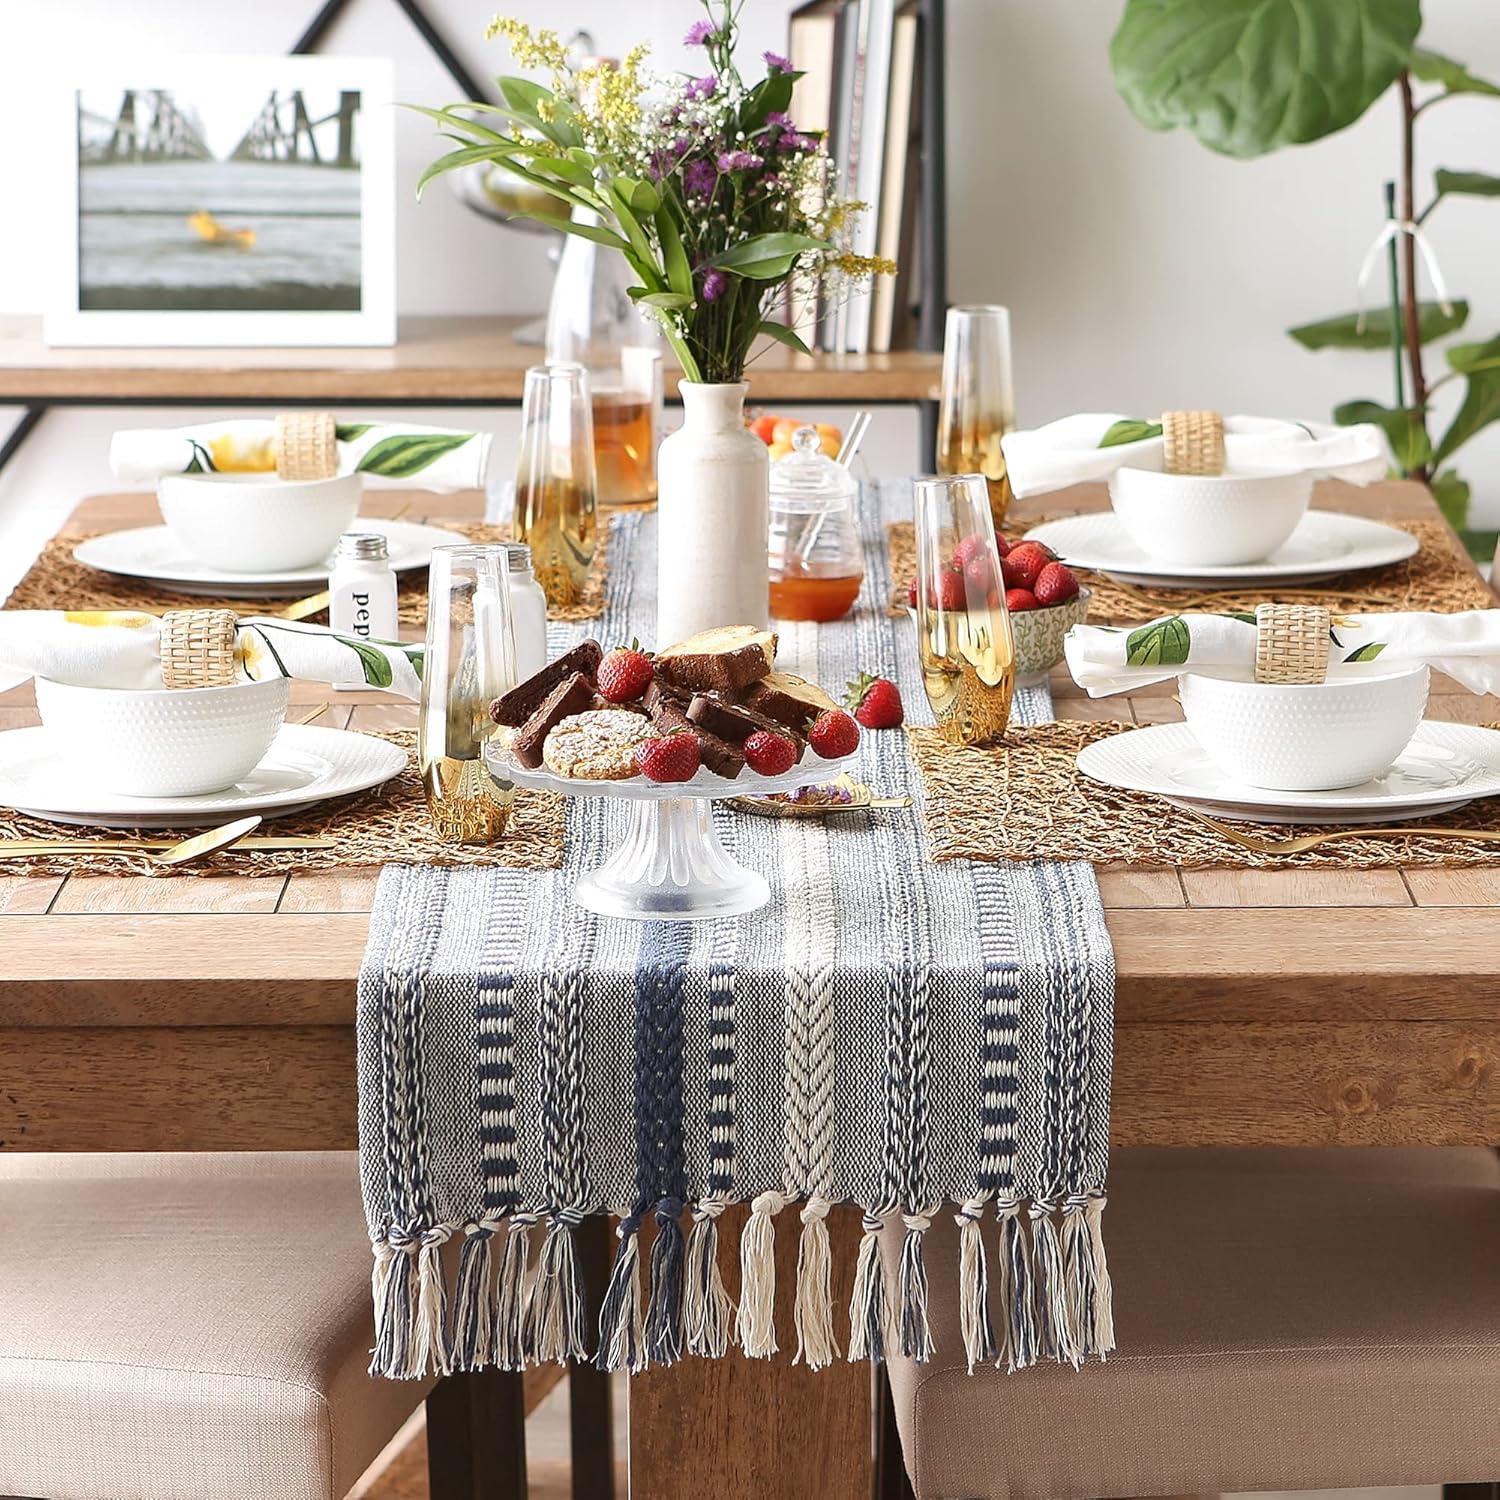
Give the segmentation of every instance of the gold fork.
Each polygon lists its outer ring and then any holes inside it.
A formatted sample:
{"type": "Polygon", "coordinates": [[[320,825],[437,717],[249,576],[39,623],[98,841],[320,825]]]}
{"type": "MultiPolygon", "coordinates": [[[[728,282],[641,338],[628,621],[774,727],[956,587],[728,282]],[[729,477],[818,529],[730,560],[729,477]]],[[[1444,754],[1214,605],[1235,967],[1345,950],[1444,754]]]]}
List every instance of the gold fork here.
{"type": "Polygon", "coordinates": [[[1418,836],[1478,842],[1500,842],[1500,831],[1491,831],[1410,825],[1355,826],[1320,833],[1279,839],[1268,839],[1248,834],[1189,808],[1181,809],[1234,843],[1254,852],[1278,855],[1289,855],[1303,852],[1332,841],[1362,838],[1395,838],[1418,836]]]}

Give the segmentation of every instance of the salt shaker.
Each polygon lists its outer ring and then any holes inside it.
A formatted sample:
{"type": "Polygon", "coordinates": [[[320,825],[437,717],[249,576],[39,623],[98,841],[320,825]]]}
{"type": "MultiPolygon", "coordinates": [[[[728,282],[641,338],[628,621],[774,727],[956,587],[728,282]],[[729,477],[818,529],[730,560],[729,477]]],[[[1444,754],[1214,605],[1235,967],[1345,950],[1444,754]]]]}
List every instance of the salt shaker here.
{"type": "Polygon", "coordinates": [[[540,671],[547,663],[545,595],[533,574],[530,547],[520,543],[503,544],[508,557],[508,573],[516,662],[516,681],[522,681],[540,671]]]}
{"type": "Polygon", "coordinates": [[[333,631],[361,639],[393,640],[398,637],[397,581],[390,562],[386,536],[376,533],[345,533],[339,539],[329,580],[329,621],[333,631]]]}

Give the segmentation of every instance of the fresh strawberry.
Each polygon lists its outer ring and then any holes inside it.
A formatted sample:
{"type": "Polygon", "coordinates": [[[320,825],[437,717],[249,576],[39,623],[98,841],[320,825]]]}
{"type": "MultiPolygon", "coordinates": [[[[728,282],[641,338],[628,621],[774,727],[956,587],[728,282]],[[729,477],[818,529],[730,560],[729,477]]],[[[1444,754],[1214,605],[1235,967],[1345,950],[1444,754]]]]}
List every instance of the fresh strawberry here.
{"type": "Polygon", "coordinates": [[[987,550],[987,540],[977,533],[962,538],[956,547],[952,559],[953,565],[960,569],[965,569],[971,560],[978,556],[984,555],[987,550]]]}
{"type": "Polygon", "coordinates": [[[597,670],[596,684],[599,694],[614,704],[631,702],[641,697],[653,678],[652,661],[633,641],[631,647],[615,647],[605,654],[597,670]]]}
{"type": "Polygon", "coordinates": [[[903,721],[904,713],[899,690],[891,680],[863,673],[848,685],[845,701],[858,723],[869,729],[882,729],[898,727],[903,721]]]}
{"type": "Polygon", "coordinates": [[[746,764],[756,773],[768,776],[780,775],[791,769],[799,759],[798,747],[787,736],[767,730],[759,730],[750,734],[744,742],[743,751],[746,764]]]}
{"type": "Polygon", "coordinates": [[[1021,612],[1038,609],[1038,598],[1031,590],[1023,588],[1009,588],[1006,594],[1006,607],[1011,612],[1021,612]]]}
{"type": "Polygon", "coordinates": [[[996,533],[996,545],[998,554],[1000,558],[1004,559],[1016,544],[1007,539],[1004,535],[996,533]]]}
{"type": "Polygon", "coordinates": [[[987,594],[995,582],[993,565],[989,556],[982,554],[970,559],[964,569],[964,576],[974,594],[979,595],[987,594]]]}
{"type": "Polygon", "coordinates": [[[841,710],[833,709],[822,712],[813,723],[808,734],[809,743],[816,754],[823,759],[835,759],[851,754],[857,747],[860,735],[859,727],[854,719],[841,710]]]}
{"type": "Polygon", "coordinates": [[[689,731],[678,731],[665,736],[644,741],[637,748],[636,759],[639,769],[649,780],[660,783],[686,782],[694,776],[700,766],[700,751],[697,737],[689,731]]]}
{"type": "Polygon", "coordinates": [[[1043,568],[1037,578],[1033,591],[1039,606],[1047,607],[1063,603],[1077,597],[1080,585],[1071,570],[1062,562],[1050,562],[1043,568]]]}
{"type": "Polygon", "coordinates": [[[1043,544],[1036,542],[1021,542],[1011,549],[1003,560],[1002,567],[1005,583],[1008,588],[1034,589],[1035,583],[1043,568],[1055,559],[1055,554],[1043,544]]]}
{"type": "Polygon", "coordinates": [[[966,601],[963,573],[950,568],[944,568],[939,577],[935,605],[942,610],[960,610],[965,607],[966,601]]]}
{"type": "Polygon", "coordinates": [[[910,607],[914,609],[917,603],[917,580],[914,574],[909,581],[908,592],[908,602],[910,607]]]}

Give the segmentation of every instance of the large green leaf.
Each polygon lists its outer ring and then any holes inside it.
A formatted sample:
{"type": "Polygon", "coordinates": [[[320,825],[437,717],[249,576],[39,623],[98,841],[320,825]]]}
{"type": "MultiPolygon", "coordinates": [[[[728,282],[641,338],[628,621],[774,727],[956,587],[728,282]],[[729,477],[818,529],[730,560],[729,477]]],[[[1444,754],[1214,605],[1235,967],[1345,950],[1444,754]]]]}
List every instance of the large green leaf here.
{"type": "Polygon", "coordinates": [[[1123,418],[1117,421],[1108,428],[1098,444],[1099,448],[1123,445],[1161,436],[1163,430],[1161,424],[1138,419],[1123,418]]]}
{"type": "Polygon", "coordinates": [[[389,688],[393,681],[393,672],[390,662],[384,654],[357,638],[341,634],[334,637],[353,650],[359,658],[366,683],[375,688],[389,688]]]}
{"type": "Polygon", "coordinates": [[[1438,169],[1435,174],[1435,181],[1438,197],[1453,195],[1492,197],[1500,196],[1500,176],[1469,170],[1438,169]]]}
{"type": "Polygon", "coordinates": [[[1449,351],[1449,364],[1466,376],[1466,389],[1464,399],[1450,426],[1438,444],[1434,462],[1440,463],[1451,455],[1465,442],[1486,426],[1500,418],[1500,335],[1485,343],[1460,345],[1449,351]]]}
{"type": "Polygon", "coordinates": [[[1471,490],[1469,483],[1461,478],[1455,469],[1441,470],[1429,483],[1429,488],[1443,515],[1456,530],[1463,531],[1468,525],[1471,490]]]}
{"type": "Polygon", "coordinates": [[[785,232],[758,235],[742,240],[709,260],[705,264],[763,280],[765,274],[761,267],[772,264],[789,266],[804,252],[829,248],[828,242],[805,234],[785,232]]]}
{"type": "Polygon", "coordinates": [[[1181,665],[1187,661],[1190,647],[1190,632],[1186,621],[1179,615],[1158,620],[1132,631],[1127,638],[1127,663],[1132,666],[1181,665]]]}
{"type": "Polygon", "coordinates": [[[418,179],[416,193],[419,199],[428,183],[442,174],[480,161],[501,159],[504,153],[491,143],[483,143],[452,151],[430,163],[418,179]]]}
{"type": "Polygon", "coordinates": [[[528,209],[524,216],[567,233],[571,233],[628,254],[630,245],[616,233],[606,228],[528,209]]]}
{"type": "Polygon", "coordinates": [[[371,446],[362,456],[357,467],[358,471],[387,477],[400,478],[418,474],[439,458],[471,441],[474,434],[462,433],[395,434],[371,446]]]}
{"type": "MultiPolygon", "coordinates": [[[[1288,334],[1310,351],[1333,348],[1389,350],[1391,343],[1391,311],[1389,307],[1375,307],[1361,314],[1352,312],[1290,329],[1288,334]]],[[[1423,301],[1418,306],[1420,340],[1424,345],[1463,327],[1469,312],[1469,304],[1462,300],[1451,301],[1447,312],[1439,302],[1423,301]]]]}
{"type": "Polygon", "coordinates": [[[1411,50],[1409,65],[1412,75],[1420,81],[1440,84],[1447,92],[1457,94],[1469,93],[1500,96],[1500,86],[1476,76],[1461,63],[1421,47],[1411,50]]]}
{"type": "Polygon", "coordinates": [[[364,434],[374,424],[364,423],[357,423],[345,424],[341,423],[336,425],[336,439],[341,442],[351,442],[364,434]]]}
{"type": "Polygon", "coordinates": [[[768,336],[787,347],[801,354],[812,354],[805,341],[791,328],[771,320],[763,320],[758,325],[757,332],[768,336]]]}
{"type": "Polygon", "coordinates": [[[662,249],[663,265],[669,287],[674,291],[691,298],[695,295],[691,268],[678,229],[668,206],[663,204],[654,215],[657,237],[662,249]]]}
{"type": "Polygon", "coordinates": [[[506,104],[519,116],[553,143],[565,149],[582,145],[582,135],[576,123],[576,117],[570,105],[550,90],[532,80],[513,76],[504,76],[496,80],[506,104]]]}
{"type": "Polygon", "coordinates": [[[1419,0],[1129,0],[1111,43],[1110,58],[1116,86],[1137,118],[1152,129],[1188,128],[1205,146],[1227,155],[1252,158],[1286,145],[1314,141],[1352,124],[1393,81],[1407,61],[1421,22],[1419,0]]]}
{"type": "Polygon", "coordinates": [[[1338,425],[1373,423],[1381,428],[1389,442],[1396,465],[1406,474],[1425,465],[1431,457],[1432,450],[1422,413],[1414,409],[1388,408],[1370,400],[1356,400],[1336,407],[1333,414],[1338,425]]]}

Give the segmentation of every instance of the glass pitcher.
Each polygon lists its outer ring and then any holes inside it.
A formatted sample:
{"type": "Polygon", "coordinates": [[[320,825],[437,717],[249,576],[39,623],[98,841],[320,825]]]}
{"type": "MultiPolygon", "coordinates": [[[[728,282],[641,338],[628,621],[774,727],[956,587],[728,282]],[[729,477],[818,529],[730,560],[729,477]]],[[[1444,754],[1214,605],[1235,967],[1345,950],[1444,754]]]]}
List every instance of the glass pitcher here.
{"type": "Polygon", "coordinates": [[[779,619],[801,621],[830,621],[846,615],[858,595],[864,571],[855,513],[858,486],[849,469],[822,454],[819,433],[810,425],[799,428],[793,436],[793,451],[771,467],[768,560],[771,614],[779,619]]]}

